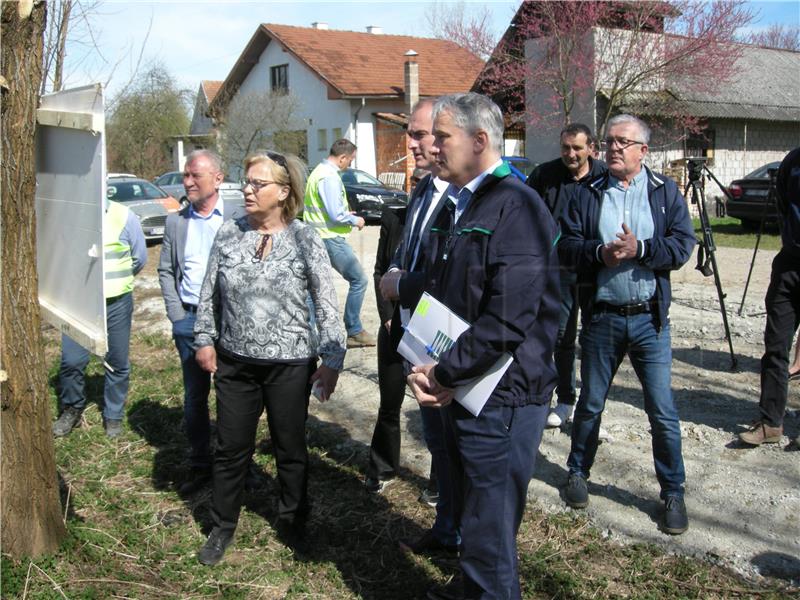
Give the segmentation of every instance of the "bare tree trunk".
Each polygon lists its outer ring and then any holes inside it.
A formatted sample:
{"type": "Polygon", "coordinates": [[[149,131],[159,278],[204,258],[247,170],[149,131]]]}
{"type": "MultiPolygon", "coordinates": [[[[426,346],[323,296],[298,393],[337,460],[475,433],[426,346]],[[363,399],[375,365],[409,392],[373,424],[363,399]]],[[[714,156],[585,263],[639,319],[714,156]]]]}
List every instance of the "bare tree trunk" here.
{"type": "Polygon", "coordinates": [[[72,6],[72,0],[64,0],[61,9],[59,31],[55,61],[53,91],[60,91],[62,87],[63,70],[65,58],[65,49],[71,12],[72,6]]]}
{"type": "Polygon", "coordinates": [[[42,340],[37,288],[34,198],[35,190],[35,154],[34,137],[39,86],[42,74],[42,47],[46,8],[43,2],[2,0],[2,53],[0,71],[9,88],[3,90],[0,124],[2,159],[0,186],[0,309],[0,334],[0,395],[1,441],[0,480],[2,543],[3,551],[13,556],[35,556],[54,551],[65,534],[59,497],[42,340]]]}

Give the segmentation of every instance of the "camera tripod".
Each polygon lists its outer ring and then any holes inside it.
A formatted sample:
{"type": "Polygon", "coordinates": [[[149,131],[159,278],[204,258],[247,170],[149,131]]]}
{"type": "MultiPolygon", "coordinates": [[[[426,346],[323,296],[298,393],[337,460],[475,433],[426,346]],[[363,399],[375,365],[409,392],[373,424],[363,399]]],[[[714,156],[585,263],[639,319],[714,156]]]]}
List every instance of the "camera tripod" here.
{"type": "MultiPolygon", "coordinates": [[[[742,317],[746,297],[762,235],[768,209],[771,203],[775,203],[777,209],[775,186],[778,169],[772,168],[768,169],[769,183],[768,194],[765,200],[760,220],[759,228],[749,269],[740,306],[737,314],[742,317]]],[[[779,226],[779,230],[782,230],[781,215],[781,210],[776,210],[779,226]]]]}
{"type": "Polygon", "coordinates": [[[728,193],[705,164],[705,159],[688,158],[687,162],[688,182],[684,192],[685,198],[691,190],[691,203],[697,205],[703,238],[698,240],[697,269],[705,276],[714,276],[726,338],[728,342],[731,359],[731,371],[737,367],[737,361],[734,352],[725,304],[726,295],[723,291],[715,255],[716,248],[706,206],[703,185],[700,180],[704,170],[727,194],[728,193]]]}

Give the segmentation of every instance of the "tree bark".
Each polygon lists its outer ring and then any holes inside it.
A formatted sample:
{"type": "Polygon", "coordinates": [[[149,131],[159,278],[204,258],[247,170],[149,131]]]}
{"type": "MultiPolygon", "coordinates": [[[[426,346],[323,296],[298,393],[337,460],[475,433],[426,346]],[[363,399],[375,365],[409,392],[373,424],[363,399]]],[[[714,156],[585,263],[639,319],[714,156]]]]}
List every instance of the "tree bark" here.
{"type": "Polygon", "coordinates": [[[35,191],[35,133],[38,92],[42,74],[42,50],[46,8],[43,2],[18,2],[2,0],[2,53],[0,71],[9,88],[3,89],[0,124],[2,159],[0,186],[0,333],[0,425],[1,439],[0,480],[2,543],[3,552],[15,557],[36,556],[56,550],[65,533],[59,496],[44,355],[41,335],[36,266],[35,191]]]}

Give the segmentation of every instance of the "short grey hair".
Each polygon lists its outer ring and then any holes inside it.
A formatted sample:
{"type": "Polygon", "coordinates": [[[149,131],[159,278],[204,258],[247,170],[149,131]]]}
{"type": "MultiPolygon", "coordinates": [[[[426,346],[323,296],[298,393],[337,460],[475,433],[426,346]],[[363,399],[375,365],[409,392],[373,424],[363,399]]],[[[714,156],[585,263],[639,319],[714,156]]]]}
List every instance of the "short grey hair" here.
{"type": "Polygon", "coordinates": [[[433,106],[433,117],[434,121],[441,113],[449,113],[456,126],[472,135],[479,131],[483,131],[487,134],[491,148],[501,154],[503,153],[504,135],[504,124],[502,112],[498,106],[487,96],[472,92],[460,94],[453,94],[440,97],[433,106]]]}
{"type": "Polygon", "coordinates": [[[647,124],[642,120],[632,115],[623,113],[615,116],[609,120],[606,127],[606,132],[614,126],[622,124],[633,124],[639,129],[641,138],[639,141],[644,143],[645,145],[649,144],[651,134],[651,130],[647,124]]]}
{"type": "Polygon", "coordinates": [[[186,166],[198,158],[206,158],[216,172],[223,172],[222,158],[215,152],[208,149],[200,149],[192,151],[186,158],[185,161],[186,166]]]}

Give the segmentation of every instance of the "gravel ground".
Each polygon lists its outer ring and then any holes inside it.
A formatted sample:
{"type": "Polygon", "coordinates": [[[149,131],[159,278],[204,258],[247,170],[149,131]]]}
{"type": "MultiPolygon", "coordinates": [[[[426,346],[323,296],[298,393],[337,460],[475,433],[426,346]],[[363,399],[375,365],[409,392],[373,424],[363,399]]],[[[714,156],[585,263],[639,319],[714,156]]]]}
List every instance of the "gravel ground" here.
{"type": "MultiPolygon", "coordinates": [[[[673,388],[682,421],[683,452],[687,475],[686,499],[691,529],[677,538],[660,533],[656,525],[661,505],[652,460],[648,420],[643,410],[641,388],[628,361],[623,362],[612,386],[603,422],[612,439],[600,446],[592,472],[588,518],[609,537],[624,542],[646,542],[660,545],[670,553],[698,557],[732,567],[751,579],[770,574],[800,583],[800,454],[790,440],[800,434],[800,388],[791,383],[783,443],[751,449],[740,446],[735,437],[757,414],[759,387],[759,359],[763,351],[764,309],[763,302],[774,252],[759,251],[742,317],[738,313],[752,250],[720,248],[717,255],[738,368],[732,369],[713,277],[704,278],[694,268],[694,259],[672,276],[674,294],[671,315],[673,350],[673,388]]],[[[378,404],[378,393],[375,348],[350,350],[337,391],[328,404],[312,403],[311,413],[317,420],[339,424],[350,436],[341,443],[352,445],[356,458],[365,464],[378,404]]],[[[529,498],[548,512],[568,511],[559,490],[566,483],[569,430],[547,429],[540,450],[536,475],[529,488],[529,498]]],[[[150,247],[150,262],[138,281],[134,331],[169,332],[155,272],[160,246],[150,247]]],[[[417,406],[409,394],[403,409],[403,465],[420,476],[426,476],[430,459],[423,444],[417,406]]],[[[380,228],[372,226],[351,235],[350,241],[371,279],[380,228]]],[[[361,313],[365,328],[376,332],[379,324],[371,285],[361,313]]],[[[337,274],[337,287],[342,307],[348,286],[337,274]]]]}

